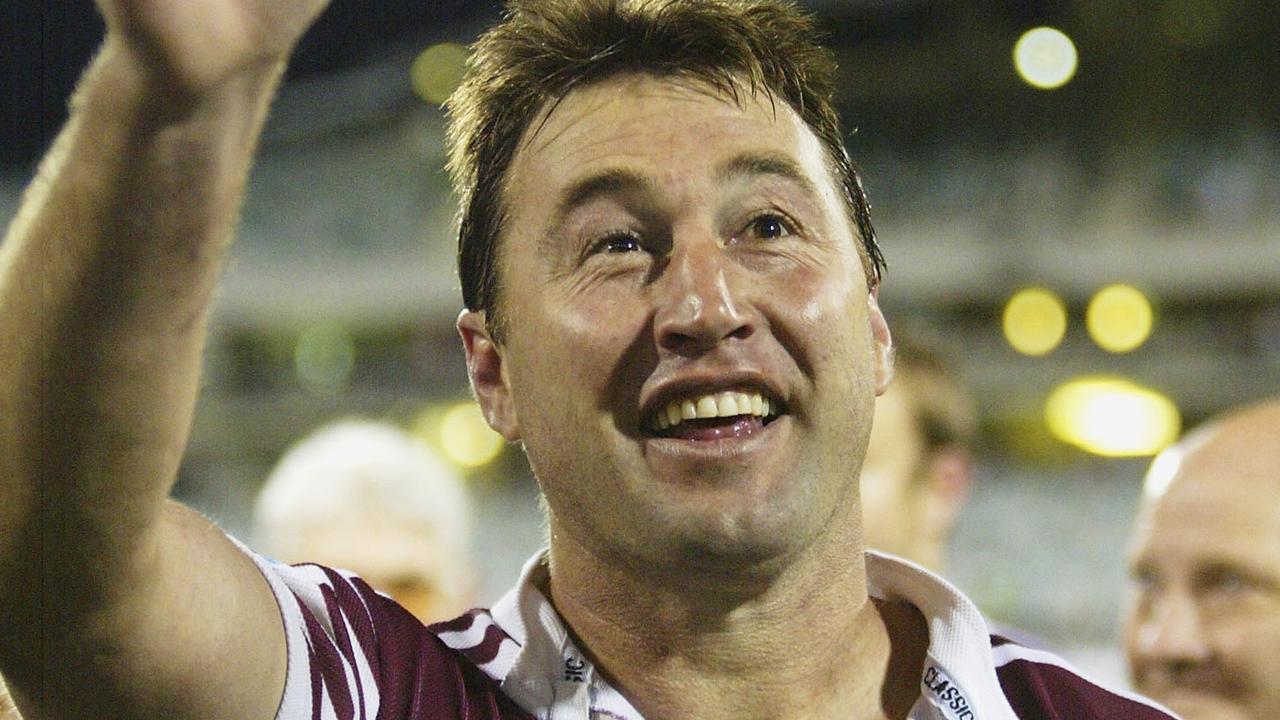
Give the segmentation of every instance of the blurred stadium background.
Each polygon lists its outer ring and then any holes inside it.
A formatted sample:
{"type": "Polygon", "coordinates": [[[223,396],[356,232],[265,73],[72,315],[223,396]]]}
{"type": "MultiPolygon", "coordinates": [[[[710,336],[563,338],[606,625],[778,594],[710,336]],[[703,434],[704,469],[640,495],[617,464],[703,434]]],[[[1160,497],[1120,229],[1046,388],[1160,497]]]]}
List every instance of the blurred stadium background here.
{"type": "MultiPolygon", "coordinates": [[[[961,369],[981,402],[983,433],[978,486],[954,544],[951,576],[995,617],[1033,632],[1107,679],[1124,682],[1113,643],[1124,590],[1124,541],[1147,459],[1182,429],[1227,406],[1280,391],[1280,14],[1244,0],[1052,0],[963,2],[939,0],[808,0],[824,21],[841,62],[841,110],[854,133],[849,148],[865,175],[889,269],[881,298],[892,326],[935,345],[961,369]]],[[[330,419],[355,414],[391,419],[413,428],[468,470],[480,502],[478,551],[490,597],[501,593],[542,536],[535,489],[518,449],[504,448],[469,409],[462,355],[451,325],[460,306],[453,263],[453,202],[442,167],[441,101],[456,80],[467,42],[501,11],[490,1],[337,0],[303,43],[271,118],[214,321],[201,406],[176,493],[238,534],[246,531],[252,495],[284,447],[330,419]]],[[[101,35],[90,1],[46,0],[0,6],[0,221],[9,222],[35,163],[64,119],[66,97],[101,35]]]]}

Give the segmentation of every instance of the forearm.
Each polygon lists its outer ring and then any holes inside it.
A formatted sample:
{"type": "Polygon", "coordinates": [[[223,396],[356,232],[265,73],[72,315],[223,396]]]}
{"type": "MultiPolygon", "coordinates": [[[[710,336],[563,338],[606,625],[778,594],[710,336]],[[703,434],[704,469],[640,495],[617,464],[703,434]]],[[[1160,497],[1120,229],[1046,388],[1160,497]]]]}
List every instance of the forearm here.
{"type": "Polygon", "coordinates": [[[256,136],[281,68],[274,66],[243,73],[197,96],[168,89],[122,47],[109,42],[86,75],[73,103],[72,119],[43,164],[0,250],[0,537],[0,592],[5,632],[24,632],[25,624],[55,616],[74,622],[109,605],[114,588],[139,580],[148,567],[149,544],[184,447],[195,399],[207,307],[232,230],[256,136]]]}
{"type": "Polygon", "coordinates": [[[0,677],[0,720],[21,720],[21,717],[9,694],[2,677],[0,677]]]}

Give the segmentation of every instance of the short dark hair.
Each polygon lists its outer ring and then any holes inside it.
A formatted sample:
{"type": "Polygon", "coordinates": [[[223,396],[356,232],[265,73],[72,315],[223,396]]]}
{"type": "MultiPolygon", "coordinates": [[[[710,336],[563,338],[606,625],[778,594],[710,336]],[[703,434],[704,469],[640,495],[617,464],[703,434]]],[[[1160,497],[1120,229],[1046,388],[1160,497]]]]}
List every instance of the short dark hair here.
{"type": "Polygon", "coordinates": [[[847,211],[863,242],[860,249],[869,288],[877,284],[885,266],[873,230],[866,194],[845,147],[842,128],[833,103],[836,64],[832,52],[820,44],[814,19],[786,0],[508,0],[505,20],[482,35],[473,47],[465,80],[447,103],[449,170],[461,203],[458,235],[458,266],[464,304],[469,310],[484,310],[489,331],[499,340],[504,323],[499,306],[498,243],[506,213],[502,193],[510,163],[528,126],[542,110],[578,88],[628,71],[704,82],[736,100],[740,85],[785,101],[824,145],[833,175],[842,186],[847,211]]]}
{"type": "Polygon", "coordinates": [[[977,405],[963,378],[933,347],[897,332],[894,337],[894,380],[889,391],[904,395],[909,414],[922,442],[923,455],[927,457],[945,448],[973,449],[978,434],[979,422],[977,405]]]}

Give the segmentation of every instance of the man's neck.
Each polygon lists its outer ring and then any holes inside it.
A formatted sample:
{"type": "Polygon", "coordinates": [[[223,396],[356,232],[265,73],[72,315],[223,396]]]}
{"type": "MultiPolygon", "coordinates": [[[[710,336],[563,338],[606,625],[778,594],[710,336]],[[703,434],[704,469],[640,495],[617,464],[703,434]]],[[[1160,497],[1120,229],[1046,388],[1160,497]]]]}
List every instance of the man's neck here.
{"type": "Polygon", "coordinates": [[[649,720],[669,718],[904,718],[917,697],[928,637],[925,621],[912,606],[868,599],[864,557],[856,542],[835,542],[808,552],[772,576],[762,577],[750,593],[742,591],[753,583],[734,583],[732,578],[709,578],[705,568],[690,573],[670,572],[661,577],[631,572],[626,563],[609,562],[578,547],[552,547],[552,587],[544,588],[583,651],[594,660],[597,670],[649,720]]]}

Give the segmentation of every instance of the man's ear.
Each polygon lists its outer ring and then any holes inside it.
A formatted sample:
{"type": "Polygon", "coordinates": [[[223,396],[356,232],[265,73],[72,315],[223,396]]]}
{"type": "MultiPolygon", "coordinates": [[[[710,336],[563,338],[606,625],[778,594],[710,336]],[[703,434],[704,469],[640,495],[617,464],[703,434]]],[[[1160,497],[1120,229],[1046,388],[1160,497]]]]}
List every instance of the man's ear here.
{"type": "Polygon", "coordinates": [[[885,318],[878,304],[878,286],[871,289],[868,296],[869,317],[874,344],[873,348],[876,378],[876,396],[882,395],[888,388],[894,376],[893,348],[891,335],[885,318]]]}
{"type": "Polygon", "coordinates": [[[503,356],[503,349],[491,336],[486,326],[486,320],[484,311],[463,310],[458,317],[456,326],[461,337],[465,352],[470,385],[484,416],[491,427],[509,441],[514,442],[521,439],[520,425],[512,399],[509,380],[503,356]]]}

